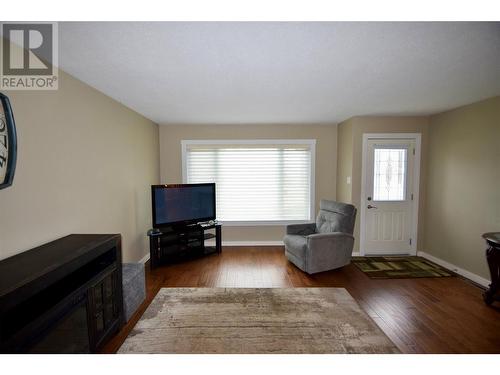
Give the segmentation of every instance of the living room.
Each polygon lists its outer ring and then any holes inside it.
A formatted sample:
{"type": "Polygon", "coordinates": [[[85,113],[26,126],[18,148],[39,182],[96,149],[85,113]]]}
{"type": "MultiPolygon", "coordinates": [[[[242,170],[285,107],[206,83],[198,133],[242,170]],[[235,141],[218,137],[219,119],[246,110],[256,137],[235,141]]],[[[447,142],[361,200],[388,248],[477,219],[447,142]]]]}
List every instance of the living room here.
{"type": "Polygon", "coordinates": [[[500,22],[261,22],[191,22],[181,18],[176,22],[49,22],[38,16],[29,22],[2,22],[0,169],[0,353],[241,354],[357,354],[496,354],[500,353],[499,285],[500,219],[500,22]]]}

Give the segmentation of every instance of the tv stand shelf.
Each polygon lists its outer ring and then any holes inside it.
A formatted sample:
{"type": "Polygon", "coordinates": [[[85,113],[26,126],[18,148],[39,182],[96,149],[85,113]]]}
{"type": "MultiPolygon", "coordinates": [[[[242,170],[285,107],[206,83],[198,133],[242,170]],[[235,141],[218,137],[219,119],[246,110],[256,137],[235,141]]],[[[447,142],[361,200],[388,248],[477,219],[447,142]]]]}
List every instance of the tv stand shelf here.
{"type": "Polygon", "coordinates": [[[150,241],[150,267],[152,269],[162,264],[175,262],[183,259],[206,255],[215,253],[220,254],[222,250],[221,241],[221,224],[214,224],[208,225],[196,225],[169,227],[149,230],[147,234],[150,241]],[[215,246],[205,246],[205,240],[215,238],[215,246]],[[210,230],[215,230],[216,233],[206,232],[210,230]]]}

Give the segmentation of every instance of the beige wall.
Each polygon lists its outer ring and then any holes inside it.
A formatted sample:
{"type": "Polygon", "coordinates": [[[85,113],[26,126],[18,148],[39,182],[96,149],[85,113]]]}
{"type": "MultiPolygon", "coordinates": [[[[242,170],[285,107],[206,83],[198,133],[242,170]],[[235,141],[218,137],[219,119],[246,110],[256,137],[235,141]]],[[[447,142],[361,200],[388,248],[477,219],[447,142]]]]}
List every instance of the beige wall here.
{"type": "Polygon", "coordinates": [[[123,238],[123,261],[137,261],[147,253],[148,246],[145,234],[151,224],[150,191],[149,185],[159,181],[159,161],[158,126],[105,95],[60,71],[59,91],[19,91],[5,92],[10,98],[17,126],[18,138],[18,159],[14,184],[9,188],[0,191],[0,259],[7,257],[71,233],[121,233],[123,238]]]}
{"type": "Polygon", "coordinates": [[[500,97],[490,99],[430,117],[429,135],[427,185],[427,201],[425,207],[425,244],[423,250],[435,256],[488,279],[489,275],[484,253],[485,244],[481,237],[482,233],[490,231],[500,231],[500,97]]]}
{"type": "MultiPolygon", "coordinates": [[[[358,209],[358,215],[355,228],[354,235],[357,240],[354,246],[354,251],[359,251],[359,238],[360,214],[359,210],[361,196],[362,144],[363,133],[422,133],[422,147],[421,176],[425,176],[426,166],[426,152],[429,120],[428,117],[419,116],[411,117],[399,117],[355,117],[345,122],[339,124],[339,134],[344,133],[348,134],[352,132],[352,147],[345,147],[343,152],[345,155],[339,156],[339,159],[348,160],[352,157],[352,161],[346,162],[347,168],[350,162],[352,167],[351,176],[351,186],[346,185],[346,179],[341,179],[338,185],[339,191],[346,191],[350,190],[351,196],[351,203],[355,205],[358,209]]],[[[421,250],[423,244],[424,232],[424,207],[426,194],[424,177],[420,179],[419,217],[417,249],[421,250]]],[[[346,198],[350,195],[346,193],[342,196],[346,198]]]]}
{"type": "MultiPolygon", "coordinates": [[[[162,183],[182,183],[181,140],[186,139],[316,139],[316,180],[315,187],[316,209],[321,198],[330,199],[336,199],[337,139],[337,125],[177,125],[160,125],[160,159],[161,179],[162,183]]],[[[271,226],[237,227],[223,226],[223,241],[281,241],[284,234],[284,226],[271,226]]]]}
{"type": "Polygon", "coordinates": [[[336,187],[337,191],[337,201],[348,203],[352,203],[352,182],[348,182],[348,178],[352,180],[353,152],[353,120],[350,119],[338,125],[338,145],[337,168],[337,174],[338,174],[336,187]]]}

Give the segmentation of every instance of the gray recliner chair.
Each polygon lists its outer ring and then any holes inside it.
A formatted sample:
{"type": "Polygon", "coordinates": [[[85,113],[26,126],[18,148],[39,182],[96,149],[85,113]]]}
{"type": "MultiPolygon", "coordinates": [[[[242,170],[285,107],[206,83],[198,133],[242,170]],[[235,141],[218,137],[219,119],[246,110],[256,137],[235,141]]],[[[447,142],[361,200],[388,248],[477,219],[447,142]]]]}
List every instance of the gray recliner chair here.
{"type": "Polygon", "coordinates": [[[315,223],[299,224],[287,225],[284,240],[286,257],[299,268],[309,274],[321,272],[338,268],[349,264],[351,259],[354,241],[353,233],[357,209],[352,205],[333,201],[321,200],[320,205],[320,210],[315,223]]]}

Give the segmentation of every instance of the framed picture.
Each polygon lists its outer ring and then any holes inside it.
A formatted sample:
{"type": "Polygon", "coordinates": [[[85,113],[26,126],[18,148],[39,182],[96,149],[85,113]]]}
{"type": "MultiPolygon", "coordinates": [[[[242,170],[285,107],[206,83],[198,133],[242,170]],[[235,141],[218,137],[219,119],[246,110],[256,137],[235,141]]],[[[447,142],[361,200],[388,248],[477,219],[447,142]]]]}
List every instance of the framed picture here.
{"type": "Polygon", "coordinates": [[[0,189],[6,188],[12,184],[15,172],[17,152],[17,139],[14,119],[9,99],[4,94],[0,93],[0,189]]]}

